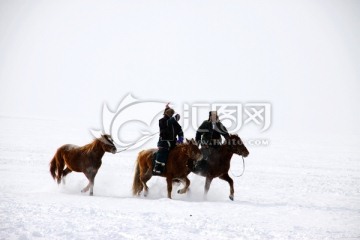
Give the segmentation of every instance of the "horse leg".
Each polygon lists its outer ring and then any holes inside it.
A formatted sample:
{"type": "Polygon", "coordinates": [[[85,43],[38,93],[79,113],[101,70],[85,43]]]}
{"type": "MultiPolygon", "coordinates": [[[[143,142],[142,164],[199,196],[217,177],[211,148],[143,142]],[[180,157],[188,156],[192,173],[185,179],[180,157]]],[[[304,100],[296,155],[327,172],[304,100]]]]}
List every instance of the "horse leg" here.
{"type": "Polygon", "coordinates": [[[148,193],[148,189],[149,189],[146,183],[148,182],[146,181],[149,181],[152,176],[152,170],[150,169],[148,169],[144,175],[140,177],[141,182],[143,186],[144,192],[144,196],[146,197],[148,193]]]}
{"type": "Polygon", "coordinates": [[[90,194],[88,195],[92,196],[93,194],[94,179],[97,173],[97,169],[93,169],[89,170],[85,173],[84,173],[87,178],[89,181],[88,185],[80,192],[87,192],[90,188],[90,194]]]}
{"type": "Polygon", "coordinates": [[[221,179],[228,182],[230,186],[230,193],[229,197],[231,201],[232,200],[233,202],[234,198],[234,191],[233,182],[232,178],[227,174],[229,173],[226,173],[219,177],[221,179]]]}
{"type": "Polygon", "coordinates": [[[90,180],[88,184],[85,188],[84,188],[80,191],[83,193],[87,192],[90,188],[90,180]]]}
{"type": "Polygon", "coordinates": [[[63,161],[61,163],[59,160],[57,167],[57,183],[60,184],[62,178],[63,172],[65,165],[63,161]]]}
{"type": "Polygon", "coordinates": [[[167,184],[168,198],[172,199],[171,198],[172,186],[172,179],[173,181],[172,177],[168,177],[166,178],[167,184]]]}
{"type": "Polygon", "coordinates": [[[186,177],[185,179],[181,179],[181,180],[184,184],[185,185],[184,188],[183,188],[179,190],[178,191],[179,194],[183,194],[187,192],[188,189],[190,184],[190,180],[186,177]]]}
{"type": "Polygon", "coordinates": [[[90,175],[87,171],[86,173],[84,173],[86,177],[89,181],[88,185],[80,191],[83,193],[87,192],[90,188],[91,186],[90,175]]]}
{"type": "Polygon", "coordinates": [[[87,192],[90,188],[91,183],[90,180],[90,173],[87,171],[84,172],[84,173],[86,177],[89,181],[88,185],[80,191],[82,192],[83,193],[87,192]]]}
{"type": "Polygon", "coordinates": [[[213,178],[207,177],[206,178],[206,179],[204,191],[204,197],[205,201],[207,198],[207,194],[209,190],[210,186],[211,183],[213,178]]]}
{"type": "Polygon", "coordinates": [[[65,168],[62,173],[62,181],[64,185],[65,183],[65,177],[68,173],[72,172],[69,168],[65,168]]]}
{"type": "Polygon", "coordinates": [[[93,170],[91,174],[90,181],[91,185],[90,183],[90,196],[94,195],[93,194],[94,180],[97,173],[97,170],[93,170]]]}

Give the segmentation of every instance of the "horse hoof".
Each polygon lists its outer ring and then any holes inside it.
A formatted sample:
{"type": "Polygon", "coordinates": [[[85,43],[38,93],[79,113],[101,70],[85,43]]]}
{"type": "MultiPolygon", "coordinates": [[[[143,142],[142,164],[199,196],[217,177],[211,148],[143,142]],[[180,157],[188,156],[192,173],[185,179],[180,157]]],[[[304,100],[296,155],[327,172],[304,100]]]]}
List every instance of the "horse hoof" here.
{"type": "Polygon", "coordinates": [[[181,193],[179,189],[177,192],[179,195],[181,193]]]}
{"type": "Polygon", "coordinates": [[[89,195],[92,196],[93,196],[93,193],[91,191],[89,195]]]}
{"type": "Polygon", "coordinates": [[[234,197],[233,196],[229,196],[230,200],[233,201],[234,201],[234,197]]]}

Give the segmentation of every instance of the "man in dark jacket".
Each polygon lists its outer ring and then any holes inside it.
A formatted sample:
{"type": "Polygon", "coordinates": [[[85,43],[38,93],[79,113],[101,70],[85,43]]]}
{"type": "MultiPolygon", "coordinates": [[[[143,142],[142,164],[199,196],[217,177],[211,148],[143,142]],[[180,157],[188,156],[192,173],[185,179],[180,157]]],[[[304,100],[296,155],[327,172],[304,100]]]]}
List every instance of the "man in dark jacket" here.
{"type": "Polygon", "coordinates": [[[227,140],[229,138],[229,134],[225,126],[220,122],[216,111],[210,111],[209,114],[209,119],[203,122],[197,130],[195,139],[198,144],[201,144],[202,148],[205,148],[206,150],[204,153],[204,157],[206,160],[207,156],[211,153],[211,148],[215,148],[219,147],[222,143],[221,135],[222,136],[227,140]]]}
{"type": "Polygon", "coordinates": [[[174,110],[167,105],[164,111],[164,117],[159,120],[160,133],[160,137],[157,145],[158,147],[158,151],[156,155],[155,165],[154,166],[153,171],[155,174],[159,174],[163,173],[165,169],[165,165],[168,157],[169,151],[175,147],[177,143],[183,143],[183,132],[181,127],[178,122],[180,118],[179,113],[174,116],[174,110]]]}

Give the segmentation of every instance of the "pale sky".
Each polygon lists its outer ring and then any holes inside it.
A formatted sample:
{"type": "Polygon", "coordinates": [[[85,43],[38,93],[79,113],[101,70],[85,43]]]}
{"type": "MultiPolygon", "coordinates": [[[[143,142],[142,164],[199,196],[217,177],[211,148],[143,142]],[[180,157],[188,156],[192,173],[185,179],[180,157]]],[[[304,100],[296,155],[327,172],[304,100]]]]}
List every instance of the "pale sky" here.
{"type": "Polygon", "coordinates": [[[282,132],[301,132],[360,133],[360,115],[358,105],[360,101],[360,1],[318,1],[159,1],[38,1],[0,0],[0,116],[25,116],[55,118],[99,119],[104,101],[115,107],[126,94],[130,93],[141,99],[169,101],[179,106],[186,102],[268,102],[272,104],[273,129],[282,132]]]}

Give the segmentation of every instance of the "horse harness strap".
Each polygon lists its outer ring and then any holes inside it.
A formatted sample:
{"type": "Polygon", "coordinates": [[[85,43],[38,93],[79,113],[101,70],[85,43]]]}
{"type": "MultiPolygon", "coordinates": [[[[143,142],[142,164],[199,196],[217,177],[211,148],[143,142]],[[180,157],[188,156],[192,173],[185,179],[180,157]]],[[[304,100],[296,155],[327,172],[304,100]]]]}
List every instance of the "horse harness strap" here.
{"type": "Polygon", "coordinates": [[[119,153],[127,150],[139,142],[144,140],[148,138],[150,138],[156,134],[160,132],[155,132],[157,133],[150,134],[149,136],[145,137],[144,138],[134,142],[134,143],[131,144],[127,147],[123,149],[116,152],[117,153],[119,153]]]}
{"type": "Polygon", "coordinates": [[[243,156],[242,155],[243,165],[243,170],[241,174],[240,175],[236,175],[232,172],[231,168],[230,170],[233,176],[235,177],[239,177],[243,176],[243,175],[245,171],[245,161],[243,156]]]}

